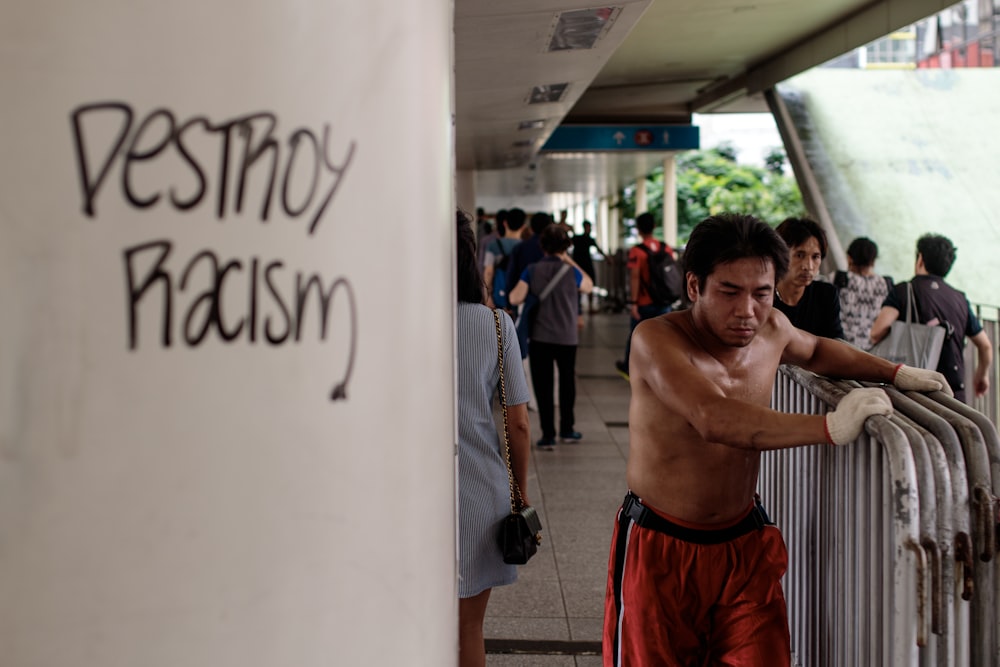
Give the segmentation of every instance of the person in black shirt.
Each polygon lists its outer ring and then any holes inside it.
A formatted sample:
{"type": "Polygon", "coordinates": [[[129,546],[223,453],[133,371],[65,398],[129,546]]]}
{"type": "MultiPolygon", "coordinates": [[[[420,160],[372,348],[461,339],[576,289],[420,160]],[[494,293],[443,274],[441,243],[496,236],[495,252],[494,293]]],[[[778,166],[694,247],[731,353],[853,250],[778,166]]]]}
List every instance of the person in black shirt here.
{"type": "Polygon", "coordinates": [[[775,230],[789,247],[790,261],[788,272],[776,285],[774,307],[784,313],[795,327],[816,335],[829,338],[845,339],[841,322],[839,297],[836,287],[828,283],[815,281],[828,248],[826,236],[821,227],[814,221],[804,218],[787,218],[775,230]]]}
{"type": "MultiPolygon", "coordinates": [[[[957,399],[965,401],[965,370],[963,350],[967,336],[977,348],[978,361],[973,380],[976,397],[985,394],[989,387],[989,373],[993,356],[992,345],[964,294],[943,281],[955,261],[956,249],[948,238],[938,235],[926,234],[918,239],[914,278],[910,282],[913,288],[917,311],[915,320],[927,324],[943,324],[947,330],[937,370],[945,376],[957,399]]],[[[900,318],[906,320],[908,315],[907,282],[898,284],[888,295],[872,327],[871,336],[874,343],[882,340],[888,333],[893,322],[900,318]]]]}
{"type": "MultiPolygon", "coordinates": [[[[595,267],[590,252],[592,246],[602,257],[607,258],[606,254],[601,250],[594,239],[591,235],[592,223],[588,221],[582,223],[583,231],[573,236],[571,240],[572,244],[572,258],[587,275],[593,280],[595,279],[595,267]]],[[[588,295],[589,303],[589,312],[594,314],[593,291],[588,295]]]]}

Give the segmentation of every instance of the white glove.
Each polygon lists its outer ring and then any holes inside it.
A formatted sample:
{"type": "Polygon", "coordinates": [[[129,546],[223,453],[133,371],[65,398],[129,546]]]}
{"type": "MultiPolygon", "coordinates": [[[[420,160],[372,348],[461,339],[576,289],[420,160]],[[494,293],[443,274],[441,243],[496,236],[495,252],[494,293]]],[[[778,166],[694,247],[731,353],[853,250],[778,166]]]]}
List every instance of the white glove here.
{"type": "Polygon", "coordinates": [[[893,409],[889,396],[881,389],[875,388],[865,388],[851,390],[840,402],[836,409],[826,415],[825,429],[830,444],[845,445],[855,440],[861,433],[867,418],[874,415],[887,415],[892,413],[893,409]]]}
{"type": "Polygon", "coordinates": [[[936,391],[942,391],[950,396],[954,396],[953,391],[944,376],[939,372],[912,367],[900,364],[896,369],[893,379],[893,384],[900,390],[912,390],[925,392],[936,391]]]}

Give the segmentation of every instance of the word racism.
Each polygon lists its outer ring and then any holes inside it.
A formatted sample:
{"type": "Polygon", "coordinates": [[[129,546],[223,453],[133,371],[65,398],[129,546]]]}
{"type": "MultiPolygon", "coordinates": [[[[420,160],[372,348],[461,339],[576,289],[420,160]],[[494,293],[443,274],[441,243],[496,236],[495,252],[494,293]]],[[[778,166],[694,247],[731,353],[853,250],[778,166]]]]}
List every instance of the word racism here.
{"type": "Polygon", "coordinates": [[[356,304],[352,287],[346,278],[338,277],[325,289],[321,275],[296,272],[290,286],[284,262],[277,260],[263,262],[254,256],[246,264],[236,258],[223,262],[210,250],[200,251],[177,273],[166,266],[173,247],[169,240],[157,240],[126,248],[124,252],[129,330],[128,343],[131,350],[138,348],[139,318],[141,307],[148,304],[154,313],[159,302],[162,347],[172,347],[176,320],[183,342],[192,348],[202,343],[212,331],[226,343],[242,338],[252,344],[262,338],[272,345],[280,345],[290,340],[300,343],[310,302],[315,306],[320,341],[326,341],[331,304],[339,289],[347,299],[351,329],[349,349],[344,377],[334,388],[330,399],[346,398],[346,386],[353,368],[356,343],[356,304]],[[243,273],[247,276],[236,285],[246,297],[240,306],[240,316],[228,320],[223,311],[223,296],[228,281],[243,273]],[[201,290],[186,301],[186,307],[177,305],[199,267],[205,267],[197,275],[208,277],[200,280],[201,290]],[[183,311],[183,321],[178,317],[183,311]]]}
{"type": "Polygon", "coordinates": [[[276,115],[266,112],[254,113],[215,123],[202,115],[179,121],[170,110],[162,108],[152,111],[134,126],[135,114],[130,106],[122,102],[104,102],[79,106],[71,114],[84,210],[88,217],[96,217],[98,198],[113,168],[119,166],[122,195],[130,205],[139,209],[150,208],[165,198],[178,211],[189,211],[208,198],[214,186],[215,215],[224,220],[231,205],[234,214],[242,213],[251,176],[265,180],[258,218],[267,222],[280,180],[280,208],[291,218],[309,215],[308,234],[313,235],[351,165],[356,145],[352,140],[339,163],[331,159],[330,126],[324,125],[321,138],[308,128],[295,129],[283,144],[275,137],[276,115]],[[142,192],[135,182],[145,166],[171,157],[183,163],[190,184],[168,182],[142,192]],[[89,139],[115,119],[119,125],[109,145],[91,153],[89,139]],[[198,149],[216,144],[211,157],[218,170],[212,173],[198,149]],[[307,193],[293,193],[292,185],[302,178],[308,179],[309,187],[307,193]],[[231,179],[235,179],[235,195],[231,198],[227,190],[231,179]],[[93,132],[87,134],[88,120],[93,132]]]}
{"type": "MultiPolygon", "coordinates": [[[[275,198],[288,218],[309,217],[308,234],[313,236],[350,166],[356,146],[352,140],[339,164],[330,159],[330,129],[325,124],[321,137],[306,128],[295,129],[284,144],[275,137],[276,117],[270,113],[253,113],[215,124],[201,115],[179,123],[171,111],[157,108],[135,125],[133,109],[121,101],[83,105],[70,112],[85,215],[98,219],[97,202],[114,168],[118,168],[123,199],[134,208],[145,209],[165,200],[181,213],[195,208],[215,190],[215,215],[223,220],[229,211],[241,214],[251,183],[264,186],[258,219],[268,221],[275,198]],[[216,173],[207,172],[206,147],[215,154],[216,173]],[[227,192],[231,179],[236,187],[234,197],[227,192]],[[157,161],[174,160],[174,164],[154,166],[157,161]],[[103,149],[90,153],[91,145],[104,145],[103,149]],[[164,173],[180,176],[163,179],[164,173]]],[[[253,346],[260,341],[272,346],[301,342],[307,324],[325,342],[336,297],[345,296],[351,337],[345,352],[344,374],[331,391],[330,400],[345,399],[356,355],[357,313],[354,292],[349,280],[341,275],[332,281],[289,268],[279,259],[221,259],[213,250],[202,250],[186,261],[172,257],[172,241],[159,238],[123,249],[126,288],[126,313],[128,350],[138,350],[140,331],[159,331],[159,345],[197,347],[213,334],[225,344],[240,340],[253,346]]]]}

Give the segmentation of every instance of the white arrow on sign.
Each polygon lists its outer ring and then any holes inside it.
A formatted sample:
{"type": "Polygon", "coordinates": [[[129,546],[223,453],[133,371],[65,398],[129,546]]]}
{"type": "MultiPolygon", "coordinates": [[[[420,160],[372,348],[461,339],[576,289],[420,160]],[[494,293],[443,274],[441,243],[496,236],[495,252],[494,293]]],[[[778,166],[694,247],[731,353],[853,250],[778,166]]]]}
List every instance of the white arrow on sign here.
{"type": "Polygon", "coordinates": [[[623,132],[619,131],[612,135],[619,147],[623,142],[626,136],[623,132]]]}

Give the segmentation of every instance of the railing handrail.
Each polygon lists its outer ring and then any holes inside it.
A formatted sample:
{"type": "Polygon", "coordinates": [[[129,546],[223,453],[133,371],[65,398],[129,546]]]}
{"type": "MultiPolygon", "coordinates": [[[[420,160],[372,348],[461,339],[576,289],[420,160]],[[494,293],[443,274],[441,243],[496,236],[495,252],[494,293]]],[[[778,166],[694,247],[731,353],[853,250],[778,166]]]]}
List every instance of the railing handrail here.
{"type": "MultiPolygon", "coordinates": [[[[785,530],[791,559],[785,581],[794,651],[800,664],[936,664],[941,665],[1000,664],[1000,629],[994,612],[1000,599],[1000,560],[997,556],[998,516],[1000,489],[1000,436],[987,416],[941,393],[902,392],[886,386],[895,411],[888,417],[870,417],[860,438],[848,447],[807,447],[768,452],[761,462],[760,493],[773,497],[778,524],[785,530]],[[793,612],[809,618],[790,618],[793,612]]],[[[794,367],[781,366],[771,404],[780,411],[824,414],[860,383],[828,380],[794,367]]]]}

